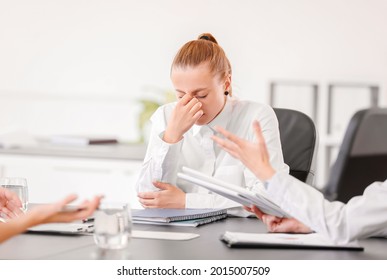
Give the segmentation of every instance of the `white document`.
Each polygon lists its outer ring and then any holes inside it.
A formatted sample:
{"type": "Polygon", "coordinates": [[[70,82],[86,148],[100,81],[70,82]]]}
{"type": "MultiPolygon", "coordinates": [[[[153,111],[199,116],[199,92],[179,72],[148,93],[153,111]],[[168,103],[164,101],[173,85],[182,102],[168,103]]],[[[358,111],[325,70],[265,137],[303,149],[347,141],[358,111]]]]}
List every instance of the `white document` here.
{"type": "Polygon", "coordinates": [[[269,233],[265,233],[261,234],[255,233],[231,232],[226,231],[221,237],[221,240],[225,242],[230,247],[248,247],[271,248],[293,248],[316,249],[353,250],[363,250],[364,248],[359,246],[357,242],[353,242],[343,245],[337,245],[325,238],[321,235],[316,233],[308,234],[291,234],[269,233]]]}
{"type": "Polygon", "coordinates": [[[279,217],[290,217],[287,213],[283,211],[280,207],[265,197],[265,193],[258,193],[254,192],[242,187],[229,183],[220,180],[206,175],[202,173],[192,169],[185,167],[183,167],[181,172],[177,174],[178,177],[185,180],[197,185],[205,188],[213,192],[223,196],[240,204],[248,206],[255,205],[259,208],[265,213],[279,217]]]}
{"type": "Polygon", "coordinates": [[[154,231],[141,231],[136,230],[132,231],[132,237],[135,238],[157,239],[168,240],[174,240],[178,241],[189,240],[196,238],[200,236],[199,234],[192,233],[172,232],[166,231],[168,232],[154,231]]]}

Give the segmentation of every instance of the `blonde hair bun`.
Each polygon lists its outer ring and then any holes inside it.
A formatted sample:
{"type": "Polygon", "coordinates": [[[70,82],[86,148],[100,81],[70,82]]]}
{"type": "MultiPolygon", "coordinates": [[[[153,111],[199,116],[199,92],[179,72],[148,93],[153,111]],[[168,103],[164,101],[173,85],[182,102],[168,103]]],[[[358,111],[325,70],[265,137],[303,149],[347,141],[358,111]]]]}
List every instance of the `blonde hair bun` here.
{"type": "Polygon", "coordinates": [[[215,38],[212,34],[208,33],[203,33],[198,36],[198,40],[205,40],[210,41],[216,44],[218,44],[217,40],[215,38]]]}

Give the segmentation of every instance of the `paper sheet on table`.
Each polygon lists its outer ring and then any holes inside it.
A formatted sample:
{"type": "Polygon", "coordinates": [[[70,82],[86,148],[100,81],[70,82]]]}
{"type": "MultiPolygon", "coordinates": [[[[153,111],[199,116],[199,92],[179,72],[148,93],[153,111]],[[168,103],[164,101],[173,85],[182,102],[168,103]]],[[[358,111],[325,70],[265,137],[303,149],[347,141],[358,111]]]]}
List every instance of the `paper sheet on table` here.
{"type": "Polygon", "coordinates": [[[168,232],[154,231],[141,231],[136,230],[132,231],[132,237],[135,238],[155,239],[170,240],[178,240],[176,241],[190,240],[196,238],[200,236],[199,234],[191,233],[174,232],[166,231],[168,232]]]}

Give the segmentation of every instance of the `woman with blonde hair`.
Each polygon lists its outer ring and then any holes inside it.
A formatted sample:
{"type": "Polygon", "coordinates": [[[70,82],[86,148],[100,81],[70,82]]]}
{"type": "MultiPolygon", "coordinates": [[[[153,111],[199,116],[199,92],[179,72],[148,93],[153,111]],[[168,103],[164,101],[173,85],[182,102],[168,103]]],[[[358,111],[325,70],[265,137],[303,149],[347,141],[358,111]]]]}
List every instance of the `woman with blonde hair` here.
{"type": "Polygon", "coordinates": [[[253,141],[255,136],[251,128],[252,120],[258,120],[262,124],[264,136],[271,155],[270,162],[277,171],[288,171],[288,166],[284,164],[280,141],[277,118],[271,107],[251,101],[241,101],[232,96],[232,72],[231,65],[224,51],[210,33],[200,34],[197,40],[190,41],[183,45],[176,55],[172,64],[170,76],[179,101],[161,106],[151,118],[152,128],[148,147],[139,179],[136,185],[140,202],[145,208],[227,208],[238,207],[236,203],[187,182],[180,181],[177,177],[177,173],[185,166],[195,169],[208,175],[220,178],[225,181],[252,188],[260,188],[261,182],[237,160],[216,146],[211,139],[215,125],[225,127],[234,134],[253,141]]]}

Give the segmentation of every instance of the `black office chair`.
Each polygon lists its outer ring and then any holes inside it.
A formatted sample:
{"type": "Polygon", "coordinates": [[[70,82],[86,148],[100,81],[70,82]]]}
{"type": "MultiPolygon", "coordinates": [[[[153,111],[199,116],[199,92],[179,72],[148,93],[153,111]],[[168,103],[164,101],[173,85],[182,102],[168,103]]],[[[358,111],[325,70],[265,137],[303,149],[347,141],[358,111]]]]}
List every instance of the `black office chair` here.
{"type": "Polygon", "coordinates": [[[311,118],[301,112],[295,110],[278,108],[273,108],[278,120],[279,124],[280,137],[284,159],[284,162],[290,167],[290,174],[298,179],[311,185],[313,184],[315,169],[315,156],[317,149],[317,134],[314,123],[311,118]]]}
{"type": "Polygon", "coordinates": [[[351,119],[342,142],[337,159],[331,169],[330,177],[326,186],[323,190],[325,197],[330,200],[337,200],[346,202],[355,196],[361,195],[366,187],[374,181],[384,181],[387,177],[387,108],[373,108],[359,111],[351,119]]]}

